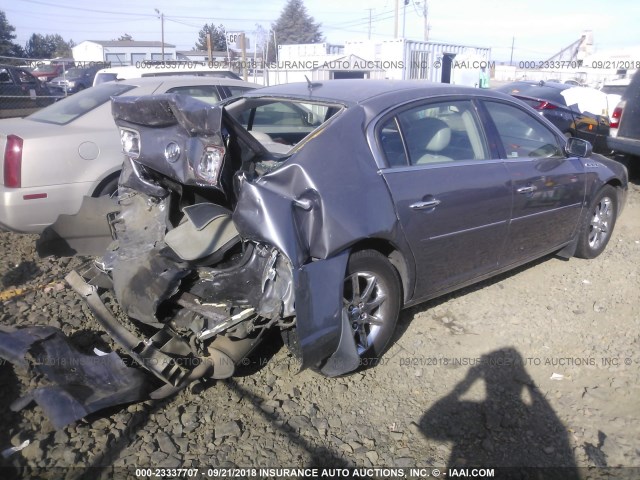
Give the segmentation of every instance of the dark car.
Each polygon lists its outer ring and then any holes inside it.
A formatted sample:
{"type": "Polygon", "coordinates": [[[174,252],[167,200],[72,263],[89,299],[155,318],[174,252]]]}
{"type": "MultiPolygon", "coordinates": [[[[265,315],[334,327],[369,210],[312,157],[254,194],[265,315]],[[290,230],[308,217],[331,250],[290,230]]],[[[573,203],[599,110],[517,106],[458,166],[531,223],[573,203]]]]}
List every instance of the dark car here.
{"type": "Polygon", "coordinates": [[[92,86],[97,72],[105,66],[101,64],[92,66],[75,68],[69,69],[60,76],[56,77],[49,83],[49,87],[52,92],[57,95],[67,95],[72,94],[92,86]]]}
{"type": "Polygon", "coordinates": [[[43,107],[53,103],[54,99],[46,85],[39,81],[29,72],[25,69],[18,67],[6,65],[0,65],[0,118],[19,117],[28,115],[43,107]]]}
{"type": "Polygon", "coordinates": [[[622,95],[622,99],[615,109],[613,116],[616,120],[618,129],[616,137],[608,137],[608,146],[617,154],[616,158],[626,165],[635,172],[639,170],[638,166],[640,163],[640,71],[633,76],[631,82],[622,95]]]}
{"type": "MultiPolygon", "coordinates": [[[[155,398],[173,393],[199,377],[226,378],[270,331],[279,331],[303,368],[311,368],[329,376],[342,375],[378,361],[393,335],[400,310],[484,279],[553,252],[568,257],[594,258],[604,250],[626,198],[626,170],[619,163],[591,153],[590,143],[574,137],[567,140],[553,124],[514,98],[493,91],[434,84],[365,80],[336,80],[315,83],[287,84],[256,90],[212,106],[181,95],[113,98],[112,107],[126,157],[117,200],[87,199],[77,216],[65,216],[44,233],[37,244],[40,254],[100,251],[99,236],[110,245],[97,261],[67,275],[67,281],[88,303],[100,324],[131,357],[161,380],[155,398]],[[112,289],[123,313],[144,326],[145,334],[115,318],[100,300],[103,289],[112,289]],[[82,220],[93,219],[89,228],[82,220]]],[[[50,351],[45,340],[38,347],[50,351]]]]}
{"type": "Polygon", "coordinates": [[[528,104],[553,123],[567,137],[575,137],[584,139],[590,142],[596,152],[607,153],[608,149],[606,142],[610,129],[609,119],[607,113],[606,95],[588,87],[577,87],[573,85],[551,82],[525,82],[521,81],[512,83],[496,88],[497,91],[512,95],[528,104]],[[567,98],[574,100],[577,95],[567,95],[577,93],[582,97],[601,96],[598,111],[586,111],[577,103],[570,103],[567,98]]]}

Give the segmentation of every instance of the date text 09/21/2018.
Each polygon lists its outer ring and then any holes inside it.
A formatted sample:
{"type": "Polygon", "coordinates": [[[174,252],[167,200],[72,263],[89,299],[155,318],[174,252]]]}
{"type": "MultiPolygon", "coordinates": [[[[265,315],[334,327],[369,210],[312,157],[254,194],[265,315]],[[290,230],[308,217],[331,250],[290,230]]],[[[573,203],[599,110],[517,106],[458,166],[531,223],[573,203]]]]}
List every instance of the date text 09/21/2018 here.
{"type": "Polygon", "coordinates": [[[535,61],[520,61],[516,64],[518,69],[540,70],[549,69],[577,69],[581,68],[621,70],[631,70],[640,69],[640,60],[605,60],[593,61],[585,63],[581,60],[559,60],[535,61]]]}

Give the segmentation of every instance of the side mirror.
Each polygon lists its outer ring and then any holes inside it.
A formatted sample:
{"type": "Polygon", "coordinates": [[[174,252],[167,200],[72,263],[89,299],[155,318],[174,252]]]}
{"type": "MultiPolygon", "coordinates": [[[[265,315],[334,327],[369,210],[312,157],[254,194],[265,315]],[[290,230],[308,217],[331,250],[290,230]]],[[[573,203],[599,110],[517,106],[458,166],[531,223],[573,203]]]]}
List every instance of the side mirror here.
{"type": "Polygon", "coordinates": [[[591,156],[593,149],[591,143],[583,139],[572,137],[570,139],[569,137],[565,146],[565,153],[569,156],[585,158],[591,156]]]}

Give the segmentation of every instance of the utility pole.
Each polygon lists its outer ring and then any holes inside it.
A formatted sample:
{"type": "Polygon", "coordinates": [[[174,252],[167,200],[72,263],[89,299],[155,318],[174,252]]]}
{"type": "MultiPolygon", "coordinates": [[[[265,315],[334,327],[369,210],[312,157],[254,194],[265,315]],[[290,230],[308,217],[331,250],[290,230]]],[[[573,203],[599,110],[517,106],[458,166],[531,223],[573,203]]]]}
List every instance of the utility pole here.
{"type": "Polygon", "coordinates": [[[368,8],[367,10],[369,11],[369,18],[368,33],[368,37],[369,41],[371,39],[372,23],[372,8],[368,8]]]}
{"type": "Polygon", "coordinates": [[[515,37],[512,37],[511,55],[510,58],[510,66],[514,65],[513,64],[513,55],[514,45],[515,37]]]}
{"type": "Polygon", "coordinates": [[[245,33],[243,31],[240,36],[241,51],[243,68],[242,67],[243,75],[243,79],[246,83],[248,77],[247,72],[246,51],[245,33]]]}
{"type": "Polygon", "coordinates": [[[398,39],[398,30],[399,4],[399,0],[395,0],[395,4],[394,25],[394,39],[398,39]]]}
{"type": "Polygon", "coordinates": [[[427,0],[423,0],[423,10],[424,30],[424,42],[428,41],[429,32],[428,25],[428,14],[427,16],[428,11],[427,0]]]}
{"type": "Polygon", "coordinates": [[[161,13],[156,7],[155,12],[160,15],[161,23],[161,48],[162,62],[164,63],[165,59],[165,55],[164,46],[165,45],[164,40],[164,15],[165,14],[161,13]]]}
{"type": "Polygon", "coordinates": [[[406,22],[406,7],[409,2],[409,0],[404,0],[403,11],[403,23],[402,36],[403,40],[405,38],[406,22]]]}

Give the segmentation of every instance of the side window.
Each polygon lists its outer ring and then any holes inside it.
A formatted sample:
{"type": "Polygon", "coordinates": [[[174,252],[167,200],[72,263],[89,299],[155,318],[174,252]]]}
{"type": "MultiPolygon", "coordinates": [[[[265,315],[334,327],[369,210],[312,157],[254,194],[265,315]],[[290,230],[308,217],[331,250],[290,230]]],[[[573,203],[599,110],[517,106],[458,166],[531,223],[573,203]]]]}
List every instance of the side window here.
{"type": "Polygon", "coordinates": [[[507,158],[540,158],[564,156],[559,145],[556,137],[553,132],[527,113],[513,106],[501,103],[486,101],[485,105],[497,129],[506,154],[507,158]]]}
{"type": "Polygon", "coordinates": [[[379,132],[379,137],[380,145],[386,157],[389,167],[395,167],[404,166],[408,164],[400,130],[397,121],[397,117],[393,117],[383,124],[379,132]]]}
{"type": "Polygon", "coordinates": [[[220,98],[216,86],[208,85],[199,85],[195,86],[189,86],[175,87],[167,90],[167,93],[172,93],[188,95],[202,101],[210,104],[214,104],[220,101],[220,98]]]}
{"type": "Polygon", "coordinates": [[[13,83],[12,79],[8,70],[1,67],[0,72],[0,84],[9,84],[13,83]]]}
{"type": "Polygon", "coordinates": [[[487,151],[471,102],[467,101],[453,101],[434,103],[417,107],[400,113],[398,118],[404,138],[409,157],[409,164],[414,165],[449,162],[465,160],[480,160],[488,158],[487,151]]]}

